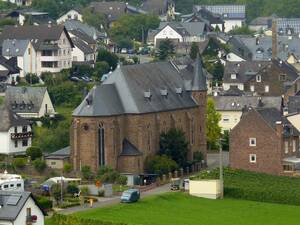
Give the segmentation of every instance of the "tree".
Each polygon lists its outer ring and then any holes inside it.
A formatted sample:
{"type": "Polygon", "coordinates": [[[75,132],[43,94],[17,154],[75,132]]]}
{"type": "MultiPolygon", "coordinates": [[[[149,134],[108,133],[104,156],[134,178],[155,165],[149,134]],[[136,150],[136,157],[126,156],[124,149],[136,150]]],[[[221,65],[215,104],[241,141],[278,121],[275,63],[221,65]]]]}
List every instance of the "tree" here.
{"type": "Polygon", "coordinates": [[[85,8],[83,11],[83,21],[99,30],[103,30],[101,29],[106,28],[107,22],[104,14],[98,13],[93,11],[93,13],[90,8],[85,8]]]}
{"type": "Polygon", "coordinates": [[[97,58],[97,62],[107,62],[107,63],[112,70],[113,70],[117,67],[118,63],[119,59],[118,61],[118,56],[115,54],[108,51],[104,49],[100,49],[102,50],[99,50],[97,58]]]}
{"type": "Polygon", "coordinates": [[[145,168],[148,173],[152,173],[161,175],[166,174],[169,172],[173,172],[174,170],[178,169],[178,166],[176,162],[165,155],[154,155],[156,156],[151,156],[146,159],[145,164],[145,168]]]}
{"type": "Polygon", "coordinates": [[[199,48],[197,44],[198,43],[193,42],[191,46],[190,53],[190,55],[191,59],[195,60],[196,59],[198,54],[199,54],[199,48]]]}
{"type": "Polygon", "coordinates": [[[26,159],[22,158],[17,158],[13,159],[13,160],[12,164],[15,169],[23,169],[26,165],[26,159]]]}
{"type": "Polygon", "coordinates": [[[82,166],[81,170],[82,176],[83,178],[87,180],[91,180],[93,178],[93,174],[90,167],[88,166],[82,166]]]}
{"type": "Polygon", "coordinates": [[[42,157],[43,154],[41,149],[38,147],[33,146],[26,149],[26,155],[30,157],[32,161],[33,160],[34,160],[38,158],[42,157]]]}
{"type": "Polygon", "coordinates": [[[173,128],[172,130],[171,128],[168,132],[160,134],[160,149],[159,154],[168,156],[168,157],[176,162],[179,166],[183,167],[185,166],[187,162],[188,144],[188,143],[182,130],[177,129],[173,128]]]}
{"type": "Polygon", "coordinates": [[[226,129],[222,135],[222,149],[225,151],[229,151],[229,131],[227,130],[226,129]]]}
{"type": "Polygon", "coordinates": [[[43,172],[46,168],[47,166],[44,160],[38,159],[37,159],[33,161],[33,165],[36,170],[36,171],[41,172],[43,172]]]}
{"type": "Polygon", "coordinates": [[[221,119],[221,115],[216,111],[214,102],[212,98],[208,98],[207,105],[206,124],[206,130],[207,140],[209,148],[210,149],[214,146],[216,146],[221,136],[221,128],[219,125],[219,123],[221,119]]]}
{"type": "Polygon", "coordinates": [[[174,55],[175,53],[175,48],[172,41],[169,39],[164,39],[166,40],[162,40],[159,45],[159,60],[165,60],[174,55]]]}
{"type": "Polygon", "coordinates": [[[27,83],[31,84],[35,84],[39,83],[39,77],[35,74],[29,73],[25,75],[25,79],[27,83]]]}
{"type": "Polygon", "coordinates": [[[63,167],[64,174],[65,173],[70,173],[72,170],[72,165],[69,163],[65,163],[63,167]]]}
{"type": "Polygon", "coordinates": [[[93,75],[93,77],[97,80],[99,81],[103,75],[108,73],[110,71],[110,67],[108,63],[105,61],[99,61],[101,62],[97,62],[96,61],[94,70],[93,75]]]}

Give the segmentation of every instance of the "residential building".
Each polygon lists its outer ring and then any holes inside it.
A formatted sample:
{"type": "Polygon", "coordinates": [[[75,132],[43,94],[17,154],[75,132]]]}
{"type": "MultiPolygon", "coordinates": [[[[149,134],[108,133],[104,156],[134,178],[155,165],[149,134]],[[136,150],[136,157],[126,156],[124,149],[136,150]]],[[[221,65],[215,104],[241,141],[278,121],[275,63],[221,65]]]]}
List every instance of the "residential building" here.
{"type": "Polygon", "coordinates": [[[0,153],[5,155],[24,154],[27,148],[31,146],[32,140],[32,135],[33,137],[30,121],[26,120],[19,116],[9,109],[5,104],[0,107],[0,153]]]}
{"type": "Polygon", "coordinates": [[[297,71],[290,65],[282,61],[278,60],[273,60],[268,62],[256,62],[250,61],[234,63],[232,62],[226,64],[225,69],[223,81],[223,89],[227,90],[231,87],[238,87],[240,90],[251,93],[252,95],[261,96],[281,96],[288,92],[290,88],[294,89],[299,87],[294,83],[299,80],[299,76],[297,71]]]}
{"type": "Polygon", "coordinates": [[[22,27],[25,23],[33,25],[49,24],[49,23],[53,24],[56,22],[50,17],[48,12],[42,12],[26,8],[24,9],[16,9],[9,12],[6,16],[7,17],[16,20],[22,27]]]}
{"type": "Polygon", "coordinates": [[[16,4],[18,6],[30,6],[32,4],[32,0],[1,0],[5,2],[11,2],[9,3],[16,4]]]}
{"type": "Polygon", "coordinates": [[[191,14],[181,16],[182,22],[204,22],[209,26],[213,28],[213,29],[217,31],[224,32],[225,28],[225,23],[221,16],[221,15],[214,14],[206,9],[207,8],[201,8],[200,10],[191,14]]]}
{"type": "Polygon", "coordinates": [[[64,14],[62,15],[56,20],[57,24],[62,24],[68,20],[77,20],[81,22],[83,22],[83,16],[80,11],[81,10],[74,9],[72,9],[70,10],[64,14]]]}
{"type": "Polygon", "coordinates": [[[224,31],[227,32],[239,27],[242,27],[246,20],[246,6],[244,5],[194,5],[194,12],[197,12],[201,10],[201,9],[205,9],[209,11],[214,14],[221,16],[221,17],[224,21],[224,31]]]}
{"type": "MultiPolygon", "coordinates": [[[[74,46],[72,41],[67,31],[64,26],[58,25],[53,25],[47,24],[49,25],[27,26],[6,26],[0,36],[0,44],[3,45],[3,42],[8,39],[13,40],[30,40],[36,54],[32,61],[35,61],[35,67],[37,68],[32,69],[39,76],[44,72],[50,72],[55,73],[59,72],[63,69],[67,69],[72,67],[72,49],[74,46]]],[[[29,57],[31,58],[31,52],[28,52],[29,57]]]]}
{"type": "Polygon", "coordinates": [[[2,56],[0,56],[0,85],[1,83],[10,84],[15,84],[18,76],[20,76],[20,70],[17,66],[15,60],[15,58],[13,58],[9,60],[2,56]]]}
{"type": "Polygon", "coordinates": [[[3,56],[8,59],[13,59],[14,57],[18,65],[16,66],[20,68],[19,76],[23,78],[24,78],[26,74],[30,73],[35,74],[37,73],[37,67],[36,62],[37,54],[30,40],[5,39],[2,44],[2,56],[3,56]]]}
{"type": "Polygon", "coordinates": [[[5,101],[9,108],[20,116],[24,118],[39,118],[43,117],[47,115],[53,117],[56,113],[52,103],[46,87],[17,87],[11,86],[6,89],[5,95],[5,101]]]}
{"type": "Polygon", "coordinates": [[[72,40],[75,47],[73,48],[72,53],[72,57],[73,63],[81,62],[93,65],[96,61],[96,55],[97,51],[91,48],[87,43],[76,37],[75,36],[72,40]]]}
{"type": "Polygon", "coordinates": [[[300,131],[300,96],[298,95],[294,96],[289,96],[287,104],[284,110],[284,114],[289,122],[300,131]]]}
{"type": "Polygon", "coordinates": [[[150,31],[150,34],[148,40],[148,44],[152,44],[156,47],[158,47],[161,40],[165,40],[168,39],[173,41],[175,45],[179,43],[183,43],[202,42],[206,40],[207,39],[207,35],[205,34],[210,30],[204,22],[191,22],[187,23],[183,22],[161,22],[159,28],[155,30],[150,31]]]}
{"type": "Polygon", "coordinates": [[[250,22],[249,27],[249,29],[255,31],[259,32],[269,30],[267,29],[271,29],[272,25],[272,21],[277,18],[278,18],[277,15],[273,14],[273,15],[266,17],[260,17],[256,18],[250,22]]]}
{"type": "Polygon", "coordinates": [[[28,225],[30,224],[41,225],[45,225],[44,219],[45,215],[46,215],[42,209],[38,204],[36,200],[30,192],[20,192],[0,191],[1,206],[0,217],[0,223],[9,225],[12,224],[16,224],[20,225],[24,224],[28,225]]]}
{"type": "Polygon", "coordinates": [[[172,0],[143,0],[141,5],[140,8],[147,13],[156,15],[160,16],[161,20],[165,21],[168,19],[166,18],[175,19],[175,2],[172,0]]]}
{"type": "Polygon", "coordinates": [[[243,109],[246,107],[259,108],[275,108],[280,111],[282,110],[283,102],[282,97],[278,96],[278,97],[269,96],[271,97],[262,97],[248,96],[245,95],[241,96],[217,96],[213,97],[215,104],[216,111],[221,114],[221,119],[219,125],[222,129],[222,131],[230,131],[239,123],[243,113],[243,109]]]}
{"type": "Polygon", "coordinates": [[[257,109],[251,108],[245,111],[240,122],[234,127],[230,133],[230,167],[240,169],[271,174],[278,175],[292,175],[300,169],[299,132],[282,114],[279,110],[273,108],[257,109]]]}
{"type": "Polygon", "coordinates": [[[62,170],[63,169],[65,164],[70,162],[70,146],[67,147],[62,149],[61,149],[55,152],[49,154],[44,157],[46,163],[48,167],[54,169],[58,169],[62,170]]]}
{"type": "Polygon", "coordinates": [[[188,159],[192,161],[194,152],[201,151],[206,161],[206,140],[205,129],[206,107],[206,80],[200,60],[198,60],[190,74],[181,72],[173,62],[160,62],[123,66],[116,69],[103,84],[95,86],[73,113],[73,120],[71,128],[71,160],[74,171],[80,171],[81,167],[87,165],[94,171],[105,165],[127,174],[134,176],[144,172],[144,163],[147,156],[158,153],[160,134],[172,128],[180,129],[184,132],[189,143],[188,159]]]}

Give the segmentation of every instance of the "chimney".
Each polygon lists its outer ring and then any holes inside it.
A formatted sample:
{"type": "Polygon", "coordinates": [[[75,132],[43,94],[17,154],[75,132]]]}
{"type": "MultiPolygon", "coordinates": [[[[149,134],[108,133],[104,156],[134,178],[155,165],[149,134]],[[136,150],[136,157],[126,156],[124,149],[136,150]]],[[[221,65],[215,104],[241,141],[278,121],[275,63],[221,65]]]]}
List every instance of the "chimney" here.
{"type": "Polygon", "coordinates": [[[277,20],[275,19],[273,19],[272,24],[272,59],[277,59],[277,45],[278,39],[277,35],[278,37],[277,28],[277,20]]]}
{"type": "Polygon", "coordinates": [[[281,137],[283,133],[283,128],[282,121],[276,121],[276,132],[279,137],[281,137]]]}

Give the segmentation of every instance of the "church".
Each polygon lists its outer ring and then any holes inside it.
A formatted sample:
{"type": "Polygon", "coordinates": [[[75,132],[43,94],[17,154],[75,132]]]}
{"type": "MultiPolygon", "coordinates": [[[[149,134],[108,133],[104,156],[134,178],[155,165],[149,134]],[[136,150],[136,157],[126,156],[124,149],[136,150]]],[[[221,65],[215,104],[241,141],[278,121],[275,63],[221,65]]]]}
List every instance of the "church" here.
{"type": "Polygon", "coordinates": [[[193,153],[201,151],[206,159],[206,130],[205,126],[207,93],[206,80],[206,72],[202,66],[201,60],[197,59],[194,63],[180,70],[173,61],[160,62],[123,66],[118,67],[101,85],[94,86],[79,106],[74,110],[71,131],[71,161],[75,171],[80,171],[82,166],[88,166],[95,172],[102,166],[108,166],[126,174],[139,174],[144,172],[144,163],[147,156],[156,154],[159,150],[159,144],[160,134],[172,128],[180,129],[184,132],[189,143],[188,159],[193,160],[193,153]]]}

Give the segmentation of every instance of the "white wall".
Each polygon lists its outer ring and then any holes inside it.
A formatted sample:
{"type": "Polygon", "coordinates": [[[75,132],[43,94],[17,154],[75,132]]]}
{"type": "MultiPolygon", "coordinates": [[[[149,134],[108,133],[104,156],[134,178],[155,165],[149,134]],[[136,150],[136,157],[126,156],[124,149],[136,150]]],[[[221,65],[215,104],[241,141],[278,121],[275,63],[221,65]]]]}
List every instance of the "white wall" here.
{"type": "MultiPolygon", "coordinates": [[[[26,146],[22,146],[22,139],[17,139],[18,143],[18,145],[19,146],[15,147],[15,140],[12,140],[11,138],[11,134],[15,132],[14,127],[11,127],[8,132],[9,145],[8,146],[8,152],[4,152],[4,154],[24,153],[28,147],[31,147],[32,141],[30,137],[28,140],[28,145],[26,146]]],[[[18,133],[22,133],[22,126],[18,126],[17,129],[18,133]]],[[[27,126],[27,132],[29,132],[31,131],[31,127],[29,126],[27,126]]]]}
{"type": "Polygon", "coordinates": [[[46,115],[46,104],[47,106],[47,113],[51,115],[54,114],[55,114],[55,110],[49,95],[47,90],[46,90],[41,106],[38,117],[40,118],[46,115]]]}
{"type": "Polygon", "coordinates": [[[232,62],[239,62],[246,61],[244,59],[234,53],[231,52],[226,55],[226,60],[232,62]]]}
{"type": "Polygon", "coordinates": [[[241,27],[242,27],[243,23],[243,20],[224,20],[225,24],[224,23],[225,28],[225,32],[228,32],[234,29],[234,28],[241,27]]]}
{"type": "Polygon", "coordinates": [[[7,153],[9,152],[10,140],[9,133],[7,132],[0,132],[0,153],[7,153]]]}
{"type": "Polygon", "coordinates": [[[287,118],[292,125],[297,129],[300,131],[300,114],[295,114],[297,115],[287,116],[287,118]]]}
{"type": "Polygon", "coordinates": [[[229,131],[235,127],[240,121],[242,115],[242,111],[218,111],[221,115],[221,119],[219,123],[219,125],[222,129],[222,131],[226,131],[225,130],[229,131]]]}
{"type": "Polygon", "coordinates": [[[84,62],[85,60],[84,61],[85,56],[84,58],[84,53],[77,47],[75,45],[75,48],[73,48],[72,53],[72,61],[80,62],[84,62]]]}
{"type": "Polygon", "coordinates": [[[223,88],[225,91],[229,90],[231,86],[237,86],[239,90],[243,91],[244,89],[244,84],[240,83],[223,83],[223,88]]]}
{"type": "Polygon", "coordinates": [[[82,22],[83,22],[83,17],[80,13],[75,10],[70,10],[70,11],[63,15],[59,18],[57,19],[57,23],[59,24],[63,23],[67,20],[71,19],[74,20],[78,20],[82,22]]]}
{"type": "Polygon", "coordinates": [[[154,40],[154,46],[156,46],[157,40],[160,39],[176,39],[180,42],[183,42],[183,37],[172,28],[168,25],[158,33],[155,35],[154,40]]]}
{"type": "Polygon", "coordinates": [[[14,222],[15,225],[21,225],[26,224],[26,214],[27,214],[26,210],[27,208],[31,208],[31,215],[35,215],[37,216],[37,220],[35,224],[34,222],[34,225],[44,225],[44,216],[42,212],[35,203],[32,198],[29,198],[25,204],[23,208],[19,214],[17,218],[14,222]]]}

